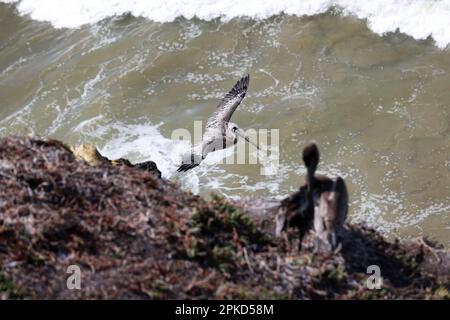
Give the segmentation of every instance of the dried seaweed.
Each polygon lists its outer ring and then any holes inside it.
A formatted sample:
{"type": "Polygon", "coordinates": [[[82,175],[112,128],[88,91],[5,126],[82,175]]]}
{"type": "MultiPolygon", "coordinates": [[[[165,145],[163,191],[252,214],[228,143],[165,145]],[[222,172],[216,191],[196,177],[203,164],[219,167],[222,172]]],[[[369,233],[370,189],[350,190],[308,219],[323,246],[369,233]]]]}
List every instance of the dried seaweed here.
{"type": "Polygon", "coordinates": [[[58,141],[45,141],[29,138],[8,137],[0,140],[0,298],[11,299],[31,298],[36,299],[233,299],[312,299],[330,298],[339,299],[359,298],[370,299],[405,298],[448,298],[449,286],[448,277],[439,273],[446,268],[431,261],[436,254],[446,259],[449,252],[429,244],[427,249],[418,242],[408,245],[388,242],[374,230],[359,225],[347,225],[342,251],[328,256],[316,254],[306,246],[300,251],[288,241],[279,241],[266,229],[274,220],[270,213],[265,217],[243,209],[219,197],[214,197],[209,201],[181,190],[178,185],[160,178],[156,175],[126,165],[116,166],[106,162],[93,166],[77,160],[68,148],[58,141]],[[369,290],[366,286],[366,269],[369,264],[379,264],[385,281],[382,290],[369,290]],[[78,265],[81,270],[81,290],[69,290],[66,285],[69,265],[78,265]],[[424,266],[432,266],[434,271],[429,273],[424,266]]]}

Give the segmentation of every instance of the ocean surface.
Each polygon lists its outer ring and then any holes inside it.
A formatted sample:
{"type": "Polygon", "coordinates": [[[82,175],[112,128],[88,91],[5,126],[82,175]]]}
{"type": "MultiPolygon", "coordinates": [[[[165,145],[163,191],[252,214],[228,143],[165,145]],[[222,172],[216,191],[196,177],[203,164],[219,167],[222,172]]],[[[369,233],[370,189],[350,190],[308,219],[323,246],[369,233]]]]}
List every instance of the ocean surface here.
{"type": "MultiPolygon", "coordinates": [[[[319,172],[331,175],[341,175],[346,179],[350,193],[350,217],[353,222],[363,221],[390,234],[406,238],[424,235],[450,246],[450,0],[375,0],[371,1],[341,0],[256,1],[202,0],[183,1],[179,0],[82,0],[74,1],[52,0],[0,1],[0,135],[35,135],[60,139],[71,145],[94,143],[108,158],[125,157],[133,161],[154,160],[166,178],[174,179],[193,192],[205,195],[215,192],[230,198],[249,197],[283,198],[303,184],[305,172],[301,155],[302,147],[311,139],[316,139],[322,154],[319,172]],[[225,93],[247,72],[251,77],[249,92],[231,120],[244,129],[279,129],[279,167],[276,175],[261,175],[260,164],[229,165],[221,163],[222,156],[211,156],[200,166],[184,175],[175,174],[181,153],[189,149],[189,144],[172,138],[174,130],[182,128],[193,131],[195,121],[206,120],[225,93]]],[[[234,156],[231,148],[226,155],[234,156]]]]}

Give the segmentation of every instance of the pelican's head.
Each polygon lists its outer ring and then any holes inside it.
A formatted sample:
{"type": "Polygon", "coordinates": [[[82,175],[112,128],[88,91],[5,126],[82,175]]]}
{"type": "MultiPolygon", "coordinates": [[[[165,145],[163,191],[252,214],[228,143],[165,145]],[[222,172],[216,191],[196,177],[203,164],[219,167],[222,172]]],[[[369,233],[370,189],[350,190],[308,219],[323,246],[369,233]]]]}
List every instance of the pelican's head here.
{"type": "Polygon", "coordinates": [[[305,165],[307,169],[307,181],[308,191],[310,191],[313,186],[315,180],[314,177],[319,161],[320,156],[318,148],[315,142],[313,141],[312,141],[307,144],[303,150],[303,160],[305,165]]]}
{"type": "Polygon", "coordinates": [[[315,142],[313,141],[312,141],[307,144],[303,150],[303,160],[305,164],[306,167],[313,172],[315,171],[319,162],[320,155],[319,152],[318,148],[315,142]]]}
{"type": "Polygon", "coordinates": [[[228,124],[228,129],[232,131],[234,133],[235,133],[240,130],[240,129],[237,124],[230,122],[228,124]]]}
{"type": "MultiPolygon", "coordinates": [[[[256,144],[249,139],[250,138],[246,136],[244,131],[238,127],[238,125],[234,123],[230,122],[228,124],[228,128],[236,137],[238,136],[244,139],[248,142],[253,145],[259,150],[261,150],[260,149],[257,144],[256,144]]],[[[237,139],[236,138],[235,143],[237,143],[237,139]]]]}

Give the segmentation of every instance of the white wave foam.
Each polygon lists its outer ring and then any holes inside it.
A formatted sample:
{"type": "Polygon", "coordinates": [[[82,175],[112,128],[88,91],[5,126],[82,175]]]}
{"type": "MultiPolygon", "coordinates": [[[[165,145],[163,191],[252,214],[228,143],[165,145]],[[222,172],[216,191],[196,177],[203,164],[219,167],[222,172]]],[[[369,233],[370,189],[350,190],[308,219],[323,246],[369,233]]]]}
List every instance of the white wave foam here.
{"type": "Polygon", "coordinates": [[[193,0],[189,1],[179,0],[79,0],[75,1],[59,0],[0,0],[5,3],[17,3],[17,8],[21,15],[29,15],[36,20],[49,22],[55,27],[75,28],[87,24],[95,23],[108,17],[130,14],[137,17],[144,17],[157,22],[169,22],[181,16],[189,19],[196,17],[205,20],[219,18],[226,21],[236,17],[244,16],[261,19],[282,13],[300,16],[321,14],[334,7],[341,8],[344,15],[353,15],[361,19],[366,19],[370,29],[379,34],[398,30],[411,36],[416,39],[425,39],[430,36],[434,39],[437,46],[444,49],[450,42],[450,0],[375,0],[369,1],[347,0],[268,0],[264,1],[256,0],[249,0],[242,2],[226,0],[193,0]]]}
{"type": "Polygon", "coordinates": [[[150,160],[155,161],[164,178],[170,179],[178,182],[184,190],[189,190],[195,194],[200,193],[200,183],[199,176],[208,171],[207,166],[213,164],[221,162],[222,158],[230,155],[234,152],[232,148],[227,149],[224,153],[218,152],[206,158],[201,173],[197,170],[192,170],[186,173],[180,174],[176,172],[181,160],[181,155],[190,149],[190,144],[185,141],[169,139],[161,135],[159,129],[160,125],[152,125],[151,123],[139,124],[130,124],[117,122],[111,123],[101,115],[96,117],[82,122],[74,128],[74,132],[82,135],[77,143],[84,143],[88,142],[96,144],[104,142],[104,146],[100,148],[100,152],[111,159],[124,158],[128,159],[133,163],[146,161],[150,160]]]}
{"type": "Polygon", "coordinates": [[[158,129],[159,126],[154,126],[149,124],[145,125],[135,124],[137,125],[112,124],[107,127],[109,130],[108,134],[109,138],[106,144],[100,151],[112,159],[123,157],[131,159],[134,162],[139,162],[151,160],[156,162],[163,175],[168,178],[174,173],[177,168],[179,155],[178,154],[188,149],[188,146],[179,141],[168,139],[162,136],[158,129]]]}

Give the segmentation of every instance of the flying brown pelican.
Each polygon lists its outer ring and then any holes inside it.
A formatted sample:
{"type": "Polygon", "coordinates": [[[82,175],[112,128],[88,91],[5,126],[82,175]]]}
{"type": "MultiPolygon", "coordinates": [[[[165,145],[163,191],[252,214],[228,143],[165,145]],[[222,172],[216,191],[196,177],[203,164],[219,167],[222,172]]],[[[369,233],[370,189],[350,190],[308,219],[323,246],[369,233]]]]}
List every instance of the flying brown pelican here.
{"type": "Polygon", "coordinates": [[[278,236],[287,225],[297,226],[300,230],[300,246],[304,235],[311,229],[314,230],[316,241],[316,248],[319,250],[324,250],[328,251],[335,250],[338,246],[337,236],[343,225],[347,216],[348,208],[348,193],[344,180],[340,177],[332,179],[322,175],[315,174],[320,158],[319,150],[315,142],[310,142],[305,147],[303,151],[303,160],[307,169],[306,184],[300,188],[300,190],[282,201],[277,216],[277,221],[276,232],[278,236]]]}
{"type": "Polygon", "coordinates": [[[241,78],[220,102],[214,114],[208,119],[204,136],[202,141],[198,144],[191,148],[191,150],[182,156],[182,165],[176,170],[179,172],[185,172],[199,165],[201,161],[205,159],[210,152],[225,149],[236,144],[239,136],[243,138],[248,142],[259,148],[244,135],[236,124],[229,122],[234,112],[244,98],[248,88],[250,78],[248,74],[245,77],[241,78]]]}

